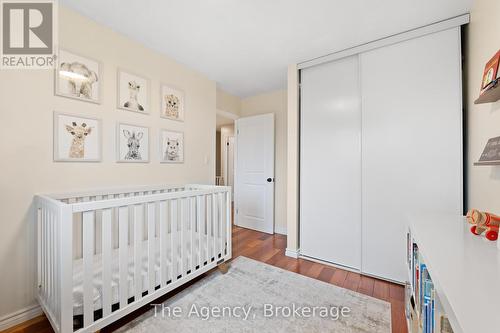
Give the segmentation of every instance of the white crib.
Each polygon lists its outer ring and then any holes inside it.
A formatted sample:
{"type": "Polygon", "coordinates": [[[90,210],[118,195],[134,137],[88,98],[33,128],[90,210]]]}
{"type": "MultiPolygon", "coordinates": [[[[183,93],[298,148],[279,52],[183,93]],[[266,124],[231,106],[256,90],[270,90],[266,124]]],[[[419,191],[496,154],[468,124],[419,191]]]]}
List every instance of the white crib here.
{"type": "Polygon", "coordinates": [[[231,258],[231,192],[229,187],[197,185],[154,186],[35,196],[38,250],[37,256],[38,300],[55,332],[94,332],[231,258]]]}

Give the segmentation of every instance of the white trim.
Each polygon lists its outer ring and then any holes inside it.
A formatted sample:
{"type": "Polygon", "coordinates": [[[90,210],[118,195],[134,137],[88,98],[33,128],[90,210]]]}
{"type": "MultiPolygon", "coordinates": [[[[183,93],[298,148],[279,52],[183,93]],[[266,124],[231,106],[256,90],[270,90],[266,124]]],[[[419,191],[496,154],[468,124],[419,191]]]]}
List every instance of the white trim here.
{"type": "Polygon", "coordinates": [[[347,271],[356,273],[365,276],[374,278],[392,283],[400,285],[405,285],[405,283],[400,281],[394,280],[376,275],[364,272],[361,270],[354,269],[350,267],[333,263],[330,262],[317,259],[303,255],[299,254],[299,256],[298,257],[306,260],[318,263],[347,271]]]}
{"type": "Polygon", "coordinates": [[[231,112],[226,111],[218,109],[217,108],[216,113],[217,115],[234,120],[241,118],[238,115],[231,112]]]}
{"type": "Polygon", "coordinates": [[[470,14],[467,13],[462,15],[445,20],[415,29],[389,36],[363,44],[349,48],[302,62],[297,65],[298,69],[302,69],[328,62],[353,55],[369,51],[378,48],[390,45],[442,31],[457,27],[469,23],[470,19],[470,14]]]}
{"type": "Polygon", "coordinates": [[[306,260],[314,262],[333,267],[338,268],[339,268],[346,271],[353,272],[360,274],[364,274],[360,271],[362,270],[356,269],[351,267],[333,263],[331,262],[318,259],[304,255],[300,254],[299,257],[306,260]]]}
{"type": "Polygon", "coordinates": [[[41,307],[37,304],[38,305],[33,305],[17,311],[0,318],[0,331],[2,331],[32,319],[43,314],[41,307]]]}
{"type": "Polygon", "coordinates": [[[278,226],[276,224],[274,228],[275,232],[275,233],[283,235],[287,235],[287,231],[286,226],[278,226]]]}
{"type": "Polygon", "coordinates": [[[285,252],[285,256],[297,259],[300,257],[300,253],[299,250],[294,250],[287,248],[286,248],[285,252]]]}

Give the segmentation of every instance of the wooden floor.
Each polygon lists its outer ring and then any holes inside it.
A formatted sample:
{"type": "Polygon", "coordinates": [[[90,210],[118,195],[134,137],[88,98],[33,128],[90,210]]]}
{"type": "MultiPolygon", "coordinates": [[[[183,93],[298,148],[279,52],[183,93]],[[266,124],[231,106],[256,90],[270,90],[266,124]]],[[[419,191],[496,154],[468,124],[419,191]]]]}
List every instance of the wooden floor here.
{"type": "Polygon", "coordinates": [[[407,328],[404,310],[404,288],[399,285],[366,276],[310,261],[302,259],[295,259],[285,256],[286,240],[286,236],[276,234],[270,235],[251,230],[234,226],[233,229],[233,257],[244,256],[290,271],[329,283],[389,302],[391,305],[392,333],[407,333],[407,328]]]}
{"type": "MultiPolygon", "coordinates": [[[[244,256],[278,267],[329,283],[386,301],[391,303],[392,327],[392,333],[408,333],[404,314],[404,288],[398,285],[329,266],[301,259],[294,259],[285,256],[286,236],[280,235],[271,235],[234,226],[233,231],[233,258],[244,256]]],[[[17,327],[4,331],[10,333],[46,333],[53,332],[46,318],[43,315],[17,327]]],[[[105,328],[101,332],[111,332],[149,310],[150,306],[146,306],[105,328]]],[[[154,302],[158,303],[178,292],[203,277],[203,276],[154,302]]]]}

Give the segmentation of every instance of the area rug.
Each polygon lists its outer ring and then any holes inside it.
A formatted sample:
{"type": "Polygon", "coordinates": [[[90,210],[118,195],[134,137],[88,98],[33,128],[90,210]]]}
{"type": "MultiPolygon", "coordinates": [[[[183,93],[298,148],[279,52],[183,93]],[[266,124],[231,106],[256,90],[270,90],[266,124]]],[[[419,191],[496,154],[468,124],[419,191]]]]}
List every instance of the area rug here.
{"type": "Polygon", "coordinates": [[[230,263],[229,271],[225,274],[216,271],[161,304],[153,306],[151,310],[121,328],[116,332],[154,333],[173,332],[178,333],[193,332],[308,332],[391,333],[390,304],[386,302],[253,260],[245,257],[239,257],[230,263]]]}

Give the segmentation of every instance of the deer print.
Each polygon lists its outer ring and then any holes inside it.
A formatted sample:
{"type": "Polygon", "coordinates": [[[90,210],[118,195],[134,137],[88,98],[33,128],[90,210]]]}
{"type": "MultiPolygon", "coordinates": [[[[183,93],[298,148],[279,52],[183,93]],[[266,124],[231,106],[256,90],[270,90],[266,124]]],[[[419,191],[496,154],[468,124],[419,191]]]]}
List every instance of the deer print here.
{"type": "Polygon", "coordinates": [[[137,133],[133,131],[132,130],[132,134],[129,130],[123,130],[124,136],[128,139],[127,144],[129,150],[124,158],[126,160],[143,160],[139,151],[140,145],[140,141],[143,137],[143,132],[139,132],[137,133]]]}
{"type": "Polygon", "coordinates": [[[73,136],[72,143],[70,147],[69,156],[71,158],[84,158],[85,150],[84,146],[86,137],[91,134],[92,127],[88,127],[86,123],[82,123],[79,127],[76,122],[72,122],[72,125],[66,125],[67,131],[73,136]]]}
{"type": "Polygon", "coordinates": [[[172,94],[169,94],[164,97],[166,105],[165,108],[165,115],[168,117],[178,119],[179,117],[179,106],[180,102],[178,97],[172,94]]]}
{"type": "Polygon", "coordinates": [[[167,145],[166,150],[164,155],[164,159],[168,161],[179,161],[179,140],[177,139],[173,139],[167,138],[167,145]]]}
{"type": "Polygon", "coordinates": [[[137,97],[141,87],[135,81],[131,81],[129,82],[128,83],[128,87],[130,96],[128,102],[124,103],[124,107],[132,109],[138,111],[144,111],[144,107],[138,102],[137,97]]]}

